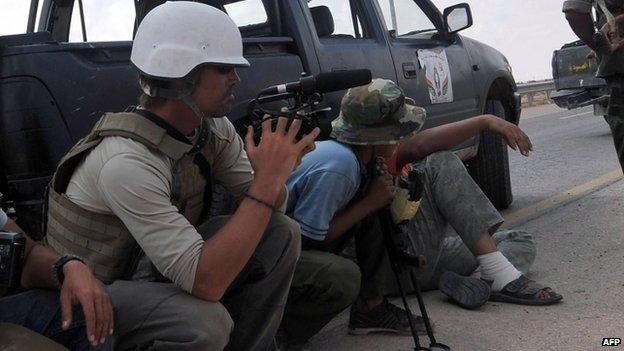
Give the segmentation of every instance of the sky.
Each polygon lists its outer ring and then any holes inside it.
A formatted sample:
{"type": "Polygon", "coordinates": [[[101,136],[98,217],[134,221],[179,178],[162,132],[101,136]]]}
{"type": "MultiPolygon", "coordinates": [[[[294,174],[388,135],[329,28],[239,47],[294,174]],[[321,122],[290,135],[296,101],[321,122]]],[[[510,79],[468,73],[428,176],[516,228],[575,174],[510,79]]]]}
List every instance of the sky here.
{"type": "MultiPolygon", "coordinates": [[[[470,5],[474,22],[473,26],[461,32],[461,34],[483,42],[497,49],[507,57],[512,67],[516,81],[521,82],[552,78],[551,60],[553,51],[559,49],[563,44],[578,40],[570,28],[561,10],[563,0],[463,0],[470,5]]],[[[456,4],[458,0],[433,0],[437,7],[441,9],[456,4]]]]}
{"type": "MultiPolygon", "coordinates": [[[[562,0],[462,0],[470,5],[474,22],[473,26],[461,32],[461,34],[483,42],[501,51],[510,61],[516,81],[522,82],[552,78],[551,67],[552,52],[566,43],[577,39],[569,27],[561,11],[562,0]]],[[[113,40],[130,40],[132,35],[133,11],[133,0],[83,0],[88,41],[113,40]],[[108,25],[100,26],[103,22],[108,25]]],[[[0,35],[24,33],[26,29],[30,0],[0,0],[0,35]]],[[[227,9],[238,18],[237,22],[246,21],[253,22],[263,18],[263,14],[256,11],[245,11],[255,7],[245,5],[227,9]]],[[[79,26],[78,11],[74,11],[74,23],[78,24],[71,27],[70,34],[70,41],[82,41],[81,31],[79,26]]],[[[441,11],[446,7],[456,4],[459,0],[431,0],[441,11]]],[[[410,14],[399,13],[399,28],[402,21],[411,21],[410,14]]],[[[338,16],[334,15],[336,22],[343,20],[338,16]]],[[[393,0],[397,3],[410,0],[393,0]]],[[[252,3],[259,0],[246,0],[252,3]]],[[[330,0],[336,2],[347,0],[330,0]]]]}

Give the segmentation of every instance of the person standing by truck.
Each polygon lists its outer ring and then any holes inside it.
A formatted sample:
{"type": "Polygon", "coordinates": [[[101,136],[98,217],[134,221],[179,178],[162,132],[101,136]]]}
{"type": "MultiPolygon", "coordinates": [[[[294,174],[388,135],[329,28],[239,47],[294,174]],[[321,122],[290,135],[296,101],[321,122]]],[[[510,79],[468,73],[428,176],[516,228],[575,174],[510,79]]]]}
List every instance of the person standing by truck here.
{"type": "Polygon", "coordinates": [[[605,79],[610,91],[609,102],[605,118],[611,129],[615,147],[621,167],[624,171],[624,49],[621,45],[624,41],[624,1],[620,0],[566,0],[563,4],[563,11],[574,33],[588,46],[593,50],[599,61],[597,76],[605,79]],[[595,5],[598,16],[595,23],[601,30],[596,33],[591,11],[595,5]]]}

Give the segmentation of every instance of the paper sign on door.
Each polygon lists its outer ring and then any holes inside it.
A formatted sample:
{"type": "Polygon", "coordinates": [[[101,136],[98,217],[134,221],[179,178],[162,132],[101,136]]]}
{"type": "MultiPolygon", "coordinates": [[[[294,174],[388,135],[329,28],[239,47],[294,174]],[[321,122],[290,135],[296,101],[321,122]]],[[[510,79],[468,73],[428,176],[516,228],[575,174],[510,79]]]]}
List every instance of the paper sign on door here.
{"type": "Polygon", "coordinates": [[[453,101],[453,93],[451,75],[446,53],[443,49],[435,50],[418,49],[417,53],[420,64],[425,70],[425,78],[428,89],[431,102],[433,104],[445,103],[453,101]]]}

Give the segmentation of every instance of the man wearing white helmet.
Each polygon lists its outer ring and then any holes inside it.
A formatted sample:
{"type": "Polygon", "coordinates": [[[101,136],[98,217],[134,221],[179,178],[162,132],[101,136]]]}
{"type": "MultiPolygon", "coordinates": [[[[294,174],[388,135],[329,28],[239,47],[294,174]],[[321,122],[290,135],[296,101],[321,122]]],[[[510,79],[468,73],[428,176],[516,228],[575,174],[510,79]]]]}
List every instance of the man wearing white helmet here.
{"type": "Polygon", "coordinates": [[[115,349],[194,350],[258,350],[270,349],[281,317],[300,248],[299,226],[282,213],[286,196],[285,181],[304,153],[313,148],[318,129],[298,141],[295,137],[300,125],[296,122],[286,131],[286,118],[280,118],[275,131],[264,123],[261,142],[256,147],[251,129],[244,144],[225,115],[234,103],[233,87],[240,81],[235,68],[250,66],[242,54],[242,40],[237,26],[223,11],[204,4],[176,0],[153,8],[139,25],[133,45],[131,61],[140,73],[141,106],[129,112],[104,114],[87,136],[78,142],[60,162],[48,190],[48,212],[46,244],[60,255],[79,255],[107,287],[115,312],[115,349]],[[209,218],[211,183],[220,183],[240,202],[237,211],[230,217],[209,218]]]}

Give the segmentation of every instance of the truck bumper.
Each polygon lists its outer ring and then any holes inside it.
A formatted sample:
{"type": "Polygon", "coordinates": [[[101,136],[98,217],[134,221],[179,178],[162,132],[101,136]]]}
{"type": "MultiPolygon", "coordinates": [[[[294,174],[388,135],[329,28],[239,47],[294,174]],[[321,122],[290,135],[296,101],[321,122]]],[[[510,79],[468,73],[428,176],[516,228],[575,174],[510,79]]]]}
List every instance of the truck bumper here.
{"type": "Polygon", "coordinates": [[[573,109],[591,105],[607,105],[610,95],[601,89],[589,90],[584,90],[579,89],[575,90],[562,90],[551,92],[550,97],[560,108],[573,109]]]}

